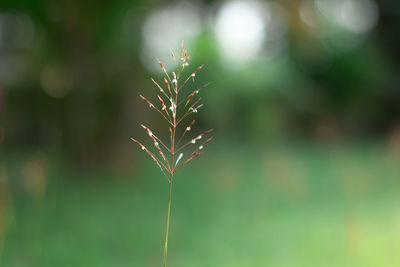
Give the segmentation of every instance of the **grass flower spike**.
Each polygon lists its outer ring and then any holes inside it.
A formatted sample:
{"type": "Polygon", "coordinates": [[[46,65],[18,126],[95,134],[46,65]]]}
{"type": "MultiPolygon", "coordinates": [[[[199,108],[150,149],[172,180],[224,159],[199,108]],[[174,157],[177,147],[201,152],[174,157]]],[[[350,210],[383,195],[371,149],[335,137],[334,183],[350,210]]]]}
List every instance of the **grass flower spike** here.
{"type": "Polygon", "coordinates": [[[153,152],[136,139],[131,138],[139,147],[147,153],[164,175],[169,184],[168,208],[167,215],[164,250],[163,257],[163,266],[166,267],[167,263],[168,239],[171,205],[172,186],[176,172],[192,160],[202,154],[204,146],[212,140],[212,137],[208,137],[202,144],[200,140],[205,136],[212,132],[212,129],[206,131],[199,135],[188,139],[188,141],[181,144],[186,136],[194,127],[195,119],[186,124],[186,120],[199,110],[204,105],[200,103],[201,98],[196,99],[191,105],[192,99],[196,97],[203,88],[208,87],[208,83],[196,89],[192,89],[197,73],[204,67],[204,63],[192,72],[186,75],[186,78],[181,79],[184,74],[184,69],[189,66],[189,61],[190,57],[182,42],[180,56],[178,59],[172,50],[170,50],[172,59],[177,65],[175,70],[170,74],[161,61],[156,59],[164,74],[163,80],[165,87],[163,88],[155,79],[150,78],[159,92],[156,96],[156,102],[150,102],[146,97],[139,95],[142,100],[152,109],[159,113],[168,124],[169,142],[165,142],[154,134],[148,127],[142,124],[141,126],[154,144],[153,152]],[[184,153],[183,150],[190,150],[184,153]],[[200,141],[200,145],[195,144],[200,141]],[[160,103],[157,105],[152,103],[160,103]]]}

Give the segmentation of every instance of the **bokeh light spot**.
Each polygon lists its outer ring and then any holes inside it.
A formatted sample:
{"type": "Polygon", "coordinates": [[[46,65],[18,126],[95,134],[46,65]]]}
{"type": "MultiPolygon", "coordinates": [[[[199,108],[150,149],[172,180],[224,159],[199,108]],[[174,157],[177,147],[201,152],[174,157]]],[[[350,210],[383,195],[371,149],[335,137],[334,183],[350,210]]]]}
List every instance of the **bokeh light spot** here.
{"type": "MultiPolygon", "coordinates": [[[[202,28],[202,21],[200,12],[201,8],[193,3],[185,2],[179,2],[179,3],[157,10],[152,13],[145,19],[142,30],[143,40],[141,51],[141,56],[142,62],[151,72],[159,72],[160,68],[155,59],[156,56],[165,55],[169,48],[177,48],[182,40],[187,42],[195,38],[200,32],[202,28]]],[[[160,59],[168,69],[172,64],[169,55],[160,58],[160,59]]]]}
{"type": "Polygon", "coordinates": [[[70,74],[56,67],[52,66],[47,66],[42,72],[40,78],[40,83],[44,91],[50,96],[56,98],[63,98],[69,93],[71,89],[73,84],[73,80],[70,74]]]}
{"type": "Polygon", "coordinates": [[[379,12],[376,3],[372,0],[337,0],[333,1],[327,0],[316,0],[316,5],[318,10],[325,18],[329,20],[333,23],[346,29],[355,34],[362,34],[366,33],[370,31],[376,26],[378,19],[379,12]]]}
{"type": "Polygon", "coordinates": [[[222,6],[217,16],[215,27],[216,35],[224,53],[225,54],[232,59],[239,61],[246,61],[254,57],[262,49],[263,42],[266,37],[266,26],[270,20],[270,11],[266,5],[262,5],[258,2],[246,1],[237,1],[233,2],[229,2],[222,6]]]}

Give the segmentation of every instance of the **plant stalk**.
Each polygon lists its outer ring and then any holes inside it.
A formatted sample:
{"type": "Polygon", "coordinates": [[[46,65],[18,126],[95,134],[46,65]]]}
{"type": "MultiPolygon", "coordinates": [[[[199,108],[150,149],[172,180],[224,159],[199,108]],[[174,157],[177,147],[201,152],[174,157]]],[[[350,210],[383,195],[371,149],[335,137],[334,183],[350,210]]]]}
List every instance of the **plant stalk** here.
{"type": "Polygon", "coordinates": [[[164,250],[163,263],[163,267],[166,267],[167,265],[167,259],[168,241],[169,226],[170,218],[171,203],[172,185],[172,174],[171,176],[171,180],[169,183],[169,190],[168,205],[168,209],[166,225],[165,245],[164,250]]]}

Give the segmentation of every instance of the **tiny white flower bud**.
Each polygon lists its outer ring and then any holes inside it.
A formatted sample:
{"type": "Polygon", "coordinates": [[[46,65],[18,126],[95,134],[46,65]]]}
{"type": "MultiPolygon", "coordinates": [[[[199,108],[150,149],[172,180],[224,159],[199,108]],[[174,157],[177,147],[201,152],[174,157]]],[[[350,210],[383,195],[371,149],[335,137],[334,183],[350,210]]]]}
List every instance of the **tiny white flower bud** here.
{"type": "Polygon", "coordinates": [[[175,107],[175,103],[173,102],[172,98],[170,99],[171,105],[169,109],[173,112],[174,112],[175,107]]]}
{"type": "Polygon", "coordinates": [[[140,147],[142,148],[140,149],[145,150],[145,147],[143,146],[140,147]]]}
{"type": "Polygon", "coordinates": [[[170,109],[173,115],[174,118],[175,116],[175,107],[174,103],[172,103],[169,109],[170,109]]]}
{"type": "Polygon", "coordinates": [[[200,150],[204,148],[203,147],[202,144],[199,148],[200,150]]]}
{"type": "Polygon", "coordinates": [[[193,74],[190,76],[195,77],[195,73],[191,73],[193,74]]]}
{"type": "Polygon", "coordinates": [[[192,128],[188,127],[187,126],[186,131],[190,131],[191,129],[192,128]]]}
{"type": "Polygon", "coordinates": [[[176,166],[182,157],[183,156],[183,152],[182,154],[181,152],[175,164],[175,166],[176,166]]]}
{"type": "Polygon", "coordinates": [[[193,138],[191,141],[192,144],[195,144],[196,142],[195,138],[194,140],[193,138]]]}

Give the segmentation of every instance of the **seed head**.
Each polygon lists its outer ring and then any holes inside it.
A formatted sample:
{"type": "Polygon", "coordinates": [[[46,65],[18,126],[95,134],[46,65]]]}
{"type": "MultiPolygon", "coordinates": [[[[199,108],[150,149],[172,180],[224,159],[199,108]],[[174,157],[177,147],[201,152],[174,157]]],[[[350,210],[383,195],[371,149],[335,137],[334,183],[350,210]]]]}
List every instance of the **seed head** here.
{"type": "Polygon", "coordinates": [[[139,95],[151,108],[159,113],[169,123],[170,147],[162,139],[157,137],[148,127],[141,125],[145,130],[147,135],[150,136],[159,155],[155,154],[141,143],[135,139],[131,138],[143,150],[149,155],[158,166],[168,181],[172,183],[172,177],[174,173],[194,158],[202,154],[203,147],[212,139],[204,136],[207,140],[201,142],[193,152],[189,153],[187,158],[182,160],[183,156],[182,152],[184,148],[199,141],[203,136],[211,131],[211,129],[193,138],[192,137],[182,145],[181,142],[185,136],[185,134],[189,134],[195,122],[193,119],[191,123],[186,124],[180,138],[176,137],[176,132],[181,130],[181,123],[189,116],[193,113],[197,113],[199,108],[203,106],[200,102],[201,98],[193,99],[194,103],[189,104],[194,96],[199,93],[201,89],[209,85],[208,83],[199,88],[195,88],[183,96],[179,95],[180,91],[185,91],[185,84],[192,79],[194,80],[198,72],[204,65],[199,66],[198,68],[191,72],[184,74],[184,68],[188,66],[190,57],[182,42],[181,52],[179,56],[175,56],[174,52],[170,50],[172,58],[175,62],[178,70],[168,72],[161,61],[157,60],[164,74],[164,84],[158,84],[153,78],[151,79],[161,93],[157,96],[160,104],[155,105],[143,96],[139,95]],[[181,76],[186,76],[181,83],[181,76]],[[163,89],[160,85],[166,86],[163,89]],[[170,156],[169,158],[167,152],[170,156]]]}

